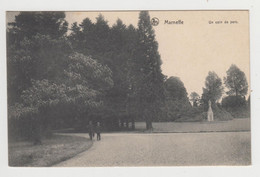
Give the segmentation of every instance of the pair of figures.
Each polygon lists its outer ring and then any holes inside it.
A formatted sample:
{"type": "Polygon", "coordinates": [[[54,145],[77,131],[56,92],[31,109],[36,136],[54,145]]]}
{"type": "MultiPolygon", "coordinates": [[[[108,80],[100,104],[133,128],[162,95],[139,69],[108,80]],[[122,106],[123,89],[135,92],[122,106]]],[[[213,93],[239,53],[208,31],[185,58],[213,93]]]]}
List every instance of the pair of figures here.
{"type": "Polygon", "coordinates": [[[94,126],[90,120],[88,129],[89,131],[89,136],[91,140],[94,138],[95,134],[96,131],[97,137],[97,141],[101,140],[101,129],[100,122],[97,122],[97,126],[95,128],[94,126]]]}

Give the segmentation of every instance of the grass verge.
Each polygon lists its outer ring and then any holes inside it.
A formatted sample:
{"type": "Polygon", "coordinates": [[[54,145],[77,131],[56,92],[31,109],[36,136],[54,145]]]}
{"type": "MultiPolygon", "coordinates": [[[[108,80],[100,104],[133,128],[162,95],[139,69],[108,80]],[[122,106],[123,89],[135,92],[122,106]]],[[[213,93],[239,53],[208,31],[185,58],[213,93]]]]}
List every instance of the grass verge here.
{"type": "Polygon", "coordinates": [[[18,167],[48,167],[70,158],[90,148],[93,143],[89,140],[83,137],[73,136],[58,135],[54,135],[50,138],[42,140],[42,145],[33,145],[29,142],[9,142],[9,166],[18,167]]]}
{"type": "MultiPolygon", "coordinates": [[[[227,121],[217,121],[209,122],[205,121],[201,122],[154,122],[153,125],[153,133],[171,132],[174,133],[183,133],[214,132],[233,132],[246,131],[250,131],[250,120],[249,118],[245,118],[243,119],[235,119],[227,121]]],[[[136,127],[136,131],[137,130],[141,132],[147,132],[145,128],[145,122],[137,122],[135,123],[136,127]]]]}

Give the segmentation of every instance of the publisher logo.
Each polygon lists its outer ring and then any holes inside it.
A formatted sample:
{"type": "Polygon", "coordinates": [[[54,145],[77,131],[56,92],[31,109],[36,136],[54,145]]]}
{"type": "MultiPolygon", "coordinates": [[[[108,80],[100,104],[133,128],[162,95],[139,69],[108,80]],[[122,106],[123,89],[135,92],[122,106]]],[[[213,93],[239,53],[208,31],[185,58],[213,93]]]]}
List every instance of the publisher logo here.
{"type": "Polygon", "coordinates": [[[157,17],[153,17],[151,20],[151,24],[154,26],[157,26],[159,23],[159,19],[157,17]]]}

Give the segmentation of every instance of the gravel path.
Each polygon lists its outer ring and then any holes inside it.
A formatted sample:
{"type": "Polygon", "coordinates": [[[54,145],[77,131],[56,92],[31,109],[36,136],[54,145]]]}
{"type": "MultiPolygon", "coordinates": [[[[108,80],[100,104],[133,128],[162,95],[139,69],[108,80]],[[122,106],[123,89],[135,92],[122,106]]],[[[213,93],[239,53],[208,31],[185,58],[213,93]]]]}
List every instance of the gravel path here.
{"type": "MultiPolygon", "coordinates": [[[[82,153],[69,160],[57,164],[56,167],[68,167],[99,166],[178,166],[194,166],[201,165],[205,166],[210,165],[250,165],[251,159],[250,132],[220,132],[216,133],[176,133],[140,134],[129,134],[125,133],[103,134],[101,141],[95,141],[93,146],[89,150],[82,153]]],[[[80,134],[79,136],[87,136],[87,134],[80,134]]]]}

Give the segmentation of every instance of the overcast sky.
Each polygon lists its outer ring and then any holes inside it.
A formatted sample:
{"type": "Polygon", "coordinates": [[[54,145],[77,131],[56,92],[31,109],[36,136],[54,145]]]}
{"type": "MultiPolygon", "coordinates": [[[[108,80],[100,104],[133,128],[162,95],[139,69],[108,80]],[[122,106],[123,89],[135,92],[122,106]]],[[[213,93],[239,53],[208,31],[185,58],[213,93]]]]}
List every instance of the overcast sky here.
{"type": "MultiPolygon", "coordinates": [[[[236,64],[246,75],[249,84],[249,21],[248,11],[150,11],[151,18],[156,17],[159,19],[159,25],[154,27],[156,38],[159,44],[159,52],[163,61],[162,68],[163,73],[169,77],[172,76],[177,76],[182,80],[189,94],[194,91],[201,94],[204,86],[205,79],[209,71],[215,71],[222,80],[231,64],[236,64]],[[166,24],[164,20],[173,21],[181,20],[184,24],[166,24]],[[215,24],[215,21],[222,21],[222,24],[215,24]],[[230,21],[234,21],[236,22],[230,25],[230,21]],[[213,24],[209,24],[209,21],[213,21],[213,24]],[[223,22],[225,21],[229,22],[226,24],[223,22]]],[[[106,12],[66,12],[66,18],[69,23],[77,22],[81,23],[84,18],[88,17],[94,22],[99,13],[103,14],[109,25],[112,26],[119,17],[126,25],[132,24],[137,27],[139,12],[135,11],[125,12],[126,11],[116,12],[108,11],[106,12]]],[[[14,14],[7,14],[8,20],[13,19],[14,14]]]]}

